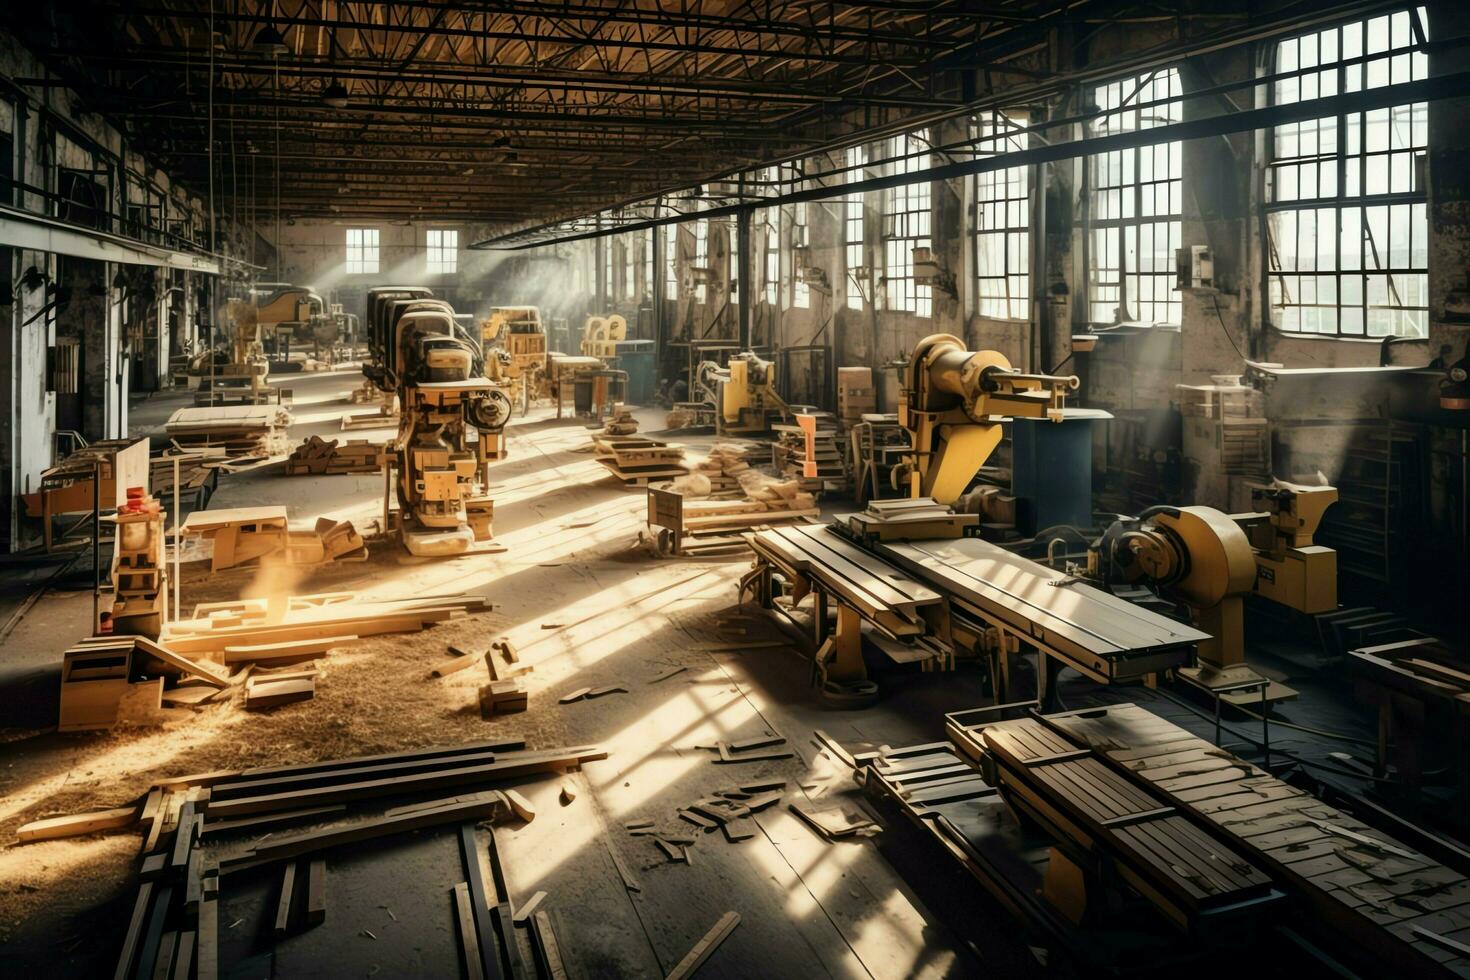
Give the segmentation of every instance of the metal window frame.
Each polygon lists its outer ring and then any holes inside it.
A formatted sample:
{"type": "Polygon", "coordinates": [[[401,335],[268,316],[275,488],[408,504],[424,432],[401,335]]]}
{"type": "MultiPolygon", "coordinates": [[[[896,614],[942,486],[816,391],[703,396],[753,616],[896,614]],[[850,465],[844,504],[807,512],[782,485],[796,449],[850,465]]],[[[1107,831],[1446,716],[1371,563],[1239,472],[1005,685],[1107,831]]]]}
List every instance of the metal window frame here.
{"type": "MultiPolygon", "coordinates": [[[[1370,268],[1365,254],[1360,270],[1343,270],[1342,236],[1344,211],[1353,207],[1366,213],[1369,207],[1422,204],[1426,206],[1425,240],[1428,236],[1427,187],[1421,185],[1417,191],[1365,194],[1368,158],[1427,151],[1428,143],[1407,150],[1369,150],[1366,140],[1367,114],[1380,109],[1359,109],[1294,121],[1291,125],[1332,119],[1336,124],[1335,152],[1331,155],[1335,168],[1336,194],[1329,197],[1318,197],[1275,201],[1275,176],[1280,166],[1327,161],[1325,154],[1279,158],[1276,152],[1278,126],[1264,131],[1266,154],[1260,225],[1266,300],[1262,308],[1271,328],[1289,336],[1374,341],[1400,336],[1410,339],[1428,337],[1428,295],[1423,306],[1369,306],[1366,279],[1374,274],[1388,276],[1391,290],[1396,276],[1428,276],[1428,262],[1421,268],[1370,268]],[[1331,269],[1306,271],[1280,269],[1272,217],[1285,212],[1326,211],[1334,213],[1333,263],[1331,269]],[[1285,277],[1333,277],[1336,302],[1330,303],[1278,303],[1274,296],[1287,294],[1285,277]],[[1417,335],[1386,334],[1374,335],[1369,332],[1369,311],[1380,310],[1424,312],[1424,331],[1417,335]],[[1329,332],[1284,327],[1282,313],[1289,308],[1304,310],[1335,309],[1335,329],[1329,332]],[[1359,304],[1342,303],[1344,277],[1365,280],[1359,304]],[[1353,309],[1361,313],[1362,332],[1343,331],[1343,311],[1353,309]],[[1348,119],[1357,119],[1360,143],[1356,154],[1347,153],[1348,119]],[[1350,160],[1358,167],[1358,194],[1347,196],[1346,190],[1350,160]]],[[[1346,19],[1276,40],[1268,55],[1268,73],[1278,76],[1281,45],[1330,32],[1336,32],[1337,61],[1302,70],[1317,75],[1327,68],[1335,68],[1338,95],[1350,91],[1370,91],[1394,85],[1367,87],[1368,57],[1422,53],[1421,35],[1427,40],[1427,25],[1419,19],[1423,5],[1413,4],[1394,10],[1346,19]],[[1381,17],[1391,18],[1402,12],[1410,17],[1410,41],[1408,46],[1367,54],[1369,23],[1381,17]],[[1350,58],[1343,54],[1343,29],[1355,24],[1362,26],[1362,51],[1350,58]],[[1357,72],[1358,89],[1348,89],[1348,71],[1357,72]]],[[[1266,86],[1270,104],[1276,107],[1277,80],[1266,86]]],[[[1420,104],[1416,101],[1382,107],[1388,110],[1420,104]]],[[[1427,63],[1424,78],[1409,78],[1409,82],[1428,80],[1427,63]]]]}

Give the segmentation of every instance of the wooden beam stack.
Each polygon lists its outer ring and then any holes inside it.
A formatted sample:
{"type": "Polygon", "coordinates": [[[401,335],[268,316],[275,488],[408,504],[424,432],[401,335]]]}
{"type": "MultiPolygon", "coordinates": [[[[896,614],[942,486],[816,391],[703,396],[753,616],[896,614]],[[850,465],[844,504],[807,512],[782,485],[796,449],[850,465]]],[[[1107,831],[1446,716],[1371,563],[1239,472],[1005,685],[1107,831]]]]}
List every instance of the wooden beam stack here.
{"type": "Polygon", "coordinates": [[[270,457],[286,452],[285,431],[292,420],[288,410],[278,405],[239,405],[186,408],[176,411],[165,424],[165,432],[180,449],[196,449],[202,447],[222,447],[230,458],[250,456],[270,457]]]}
{"type": "Polygon", "coordinates": [[[682,463],[684,447],[651,439],[633,436],[598,436],[593,443],[595,459],[627,486],[646,486],[650,480],[685,476],[689,470],[682,463]]]}
{"type": "Polygon", "coordinates": [[[339,444],[338,440],[324,440],[319,436],[313,435],[301,443],[287,460],[286,475],[331,475],[379,472],[383,464],[384,446],[365,440],[350,440],[339,444]]]}

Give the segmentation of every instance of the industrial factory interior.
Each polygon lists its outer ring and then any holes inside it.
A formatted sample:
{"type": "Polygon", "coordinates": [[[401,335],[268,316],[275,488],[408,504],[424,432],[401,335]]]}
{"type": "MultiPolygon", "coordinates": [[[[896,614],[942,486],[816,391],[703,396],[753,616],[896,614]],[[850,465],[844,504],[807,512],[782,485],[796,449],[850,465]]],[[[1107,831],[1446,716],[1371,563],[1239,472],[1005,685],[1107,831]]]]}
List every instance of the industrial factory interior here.
{"type": "Polygon", "coordinates": [[[0,28],[0,976],[131,980],[692,978],[1470,978],[1470,3],[1318,0],[12,0],[0,28]]]}

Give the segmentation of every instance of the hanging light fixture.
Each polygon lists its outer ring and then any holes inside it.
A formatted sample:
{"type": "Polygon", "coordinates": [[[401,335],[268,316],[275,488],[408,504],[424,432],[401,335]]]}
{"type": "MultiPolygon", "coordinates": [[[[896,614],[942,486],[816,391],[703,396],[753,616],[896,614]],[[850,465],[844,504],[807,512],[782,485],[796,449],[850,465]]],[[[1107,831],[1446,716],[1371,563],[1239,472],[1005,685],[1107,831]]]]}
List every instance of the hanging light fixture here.
{"type": "MultiPolygon", "coordinates": [[[[273,23],[268,23],[256,33],[251,46],[260,53],[278,57],[287,54],[289,49],[282,34],[275,27],[273,23]]],[[[276,11],[274,0],[271,5],[271,18],[273,21],[276,11]]]]}
{"type": "Polygon", "coordinates": [[[351,103],[350,94],[347,89],[340,81],[333,79],[327,87],[322,91],[322,99],[325,104],[333,108],[346,109],[351,103]]]}
{"type": "Polygon", "coordinates": [[[274,26],[267,24],[255,36],[252,42],[252,47],[263,54],[268,54],[274,57],[278,57],[287,53],[289,49],[281,33],[274,26]]]}

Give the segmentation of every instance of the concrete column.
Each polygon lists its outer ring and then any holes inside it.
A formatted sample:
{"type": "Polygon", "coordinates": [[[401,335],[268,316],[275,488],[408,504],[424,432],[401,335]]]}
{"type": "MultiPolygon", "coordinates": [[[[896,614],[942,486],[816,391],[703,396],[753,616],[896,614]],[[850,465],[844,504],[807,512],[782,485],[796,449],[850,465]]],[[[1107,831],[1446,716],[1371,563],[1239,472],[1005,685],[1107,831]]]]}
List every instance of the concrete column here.
{"type": "MultiPolygon", "coordinates": [[[[1470,341],[1470,323],[1446,313],[1445,304],[1452,292],[1470,289],[1470,124],[1470,98],[1455,98],[1428,103],[1429,146],[1427,168],[1430,339],[1429,356],[1438,356],[1447,344],[1449,364],[1463,356],[1470,341]]],[[[1458,38],[1470,33],[1470,6],[1438,1],[1427,4],[1432,39],[1458,38]]],[[[1430,76],[1470,70],[1470,49],[1458,44],[1441,50],[1430,49],[1430,76]]]]}

